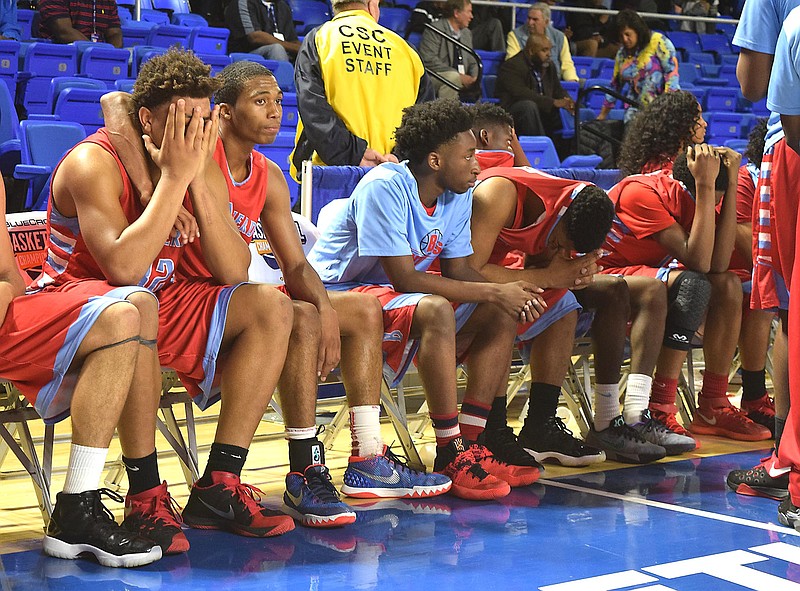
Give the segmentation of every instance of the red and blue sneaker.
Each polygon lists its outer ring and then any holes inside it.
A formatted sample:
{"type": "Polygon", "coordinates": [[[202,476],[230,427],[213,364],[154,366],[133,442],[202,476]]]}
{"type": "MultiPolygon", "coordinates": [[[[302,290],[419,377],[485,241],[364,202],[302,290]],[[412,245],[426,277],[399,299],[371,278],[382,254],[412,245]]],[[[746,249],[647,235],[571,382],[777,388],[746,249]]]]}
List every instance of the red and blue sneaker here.
{"type": "Polygon", "coordinates": [[[365,498],[416,498],[436,496],[448,492],[452,484],[450,478],[442,474],[434,473],[430,474],[412,469],[388,448],[384,446],[383,453],[370,457],[351,456],[344,477],[343,493],[350,497],[365,498]]]}

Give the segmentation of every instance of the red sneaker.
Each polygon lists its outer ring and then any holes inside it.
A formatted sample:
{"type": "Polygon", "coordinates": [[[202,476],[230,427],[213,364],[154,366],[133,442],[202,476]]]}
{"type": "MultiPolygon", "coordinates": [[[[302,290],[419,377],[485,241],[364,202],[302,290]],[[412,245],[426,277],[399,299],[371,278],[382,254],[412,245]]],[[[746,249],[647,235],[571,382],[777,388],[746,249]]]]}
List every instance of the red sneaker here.
{"type": "Polygon", "coordinates": [[[158,486],[134,495],[128,495],[125,500],[125,518],[122,523],[122,527],[154,542],[160,546],[163,554],[177,554],[186,552],[189,548],[189,542],[181,528],[183,521],[180,514],[180,508],[167,492],[167,482],[158,486]]]}
{"type": "MultiPolygon", "coordinates": [[[[537,466],[514,465],[499,459],[484,445],[474,444],[469,447],[477,461],[484,470],[491,475],[499,479],[508,483],[510,487],[519,487],[528,486],[534,483],[540,477],[540,470],[537,466]]],[[[536,461],[520,448],[523,453],[534,462],[536,461]]]]}
{"type": "Polygon", "coordinates": [[[294,529],[294,520],[284,513],[268,509],[259,504],[263,492],[255,487],[241,482],[239,476],[231,473],[215,471],[211,473],[212,483],[209,487],[199,486],[196,482],[192,488],[189,499],[183,513],[184,522],[191,527],[201,529],[224,529],[240,535],[252,537],[267,537],[279,535],[294,529]]]}
{"type": "Polygon", "coordinates": [[[775,432],[775,408],[773,399],[766,393],[760,398],[752,401],[742,400],[741,405],[742,409],[752,421],[769,429],[773,437],[775,432]]]}
{"type": "MultiPolygon", "coordinates": [[[[677,405],[656,404],[651,402],[649,406],[650,414],[652,418],[660,422],[664,425],[671,431],[680,435],[688,437],[694,437],[691,433],[678,422],[677,417],[677,405]]],[[[700,447],[699,443],[695,438],[696,444],[696,450],[700,447]]]]}
{"type": "Polygon", "coordinates": [[[767,440],[772,437],[769,429],[752,421],[743,411],[731,405],[712,408],[697,408],[692,422],[690,426],[691,431],[695,434],[714,435],[741,441],[758,441],[767,440]]]}
{"type": "Polygon", "coordinates": [[[460,437],[449,443],[446,447],[438,449],[436,461],[434,466],[437,471],[449,477],[452,482],[450,492],[458,497],[470,500],[490,500],[500,498],[508,495],[511,489],[508,483],[488,473],[481,465],[475,454],[474,446],[465,449],[460,437]]]}

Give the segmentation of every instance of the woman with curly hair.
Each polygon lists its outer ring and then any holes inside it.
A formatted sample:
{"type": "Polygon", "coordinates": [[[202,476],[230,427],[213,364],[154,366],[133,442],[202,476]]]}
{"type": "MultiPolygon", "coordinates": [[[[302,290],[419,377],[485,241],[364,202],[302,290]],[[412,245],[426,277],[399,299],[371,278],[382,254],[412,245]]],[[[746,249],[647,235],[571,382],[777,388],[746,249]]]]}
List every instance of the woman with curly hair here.
{"type": "Polygon", "coordinates": [[[661,351],[658,358],[649,406],[651,414],[675,433],[712,435],[747,441],[759,441],[771,438],[769,429],[755,422],[727,400],[728,373],[738,342],[742,313],[742,288],[740,279],[729,268],[736,235],[737,176],[741,155],[728,148],[719,148],[701,144],[706,131],[701,109],[692,95],[684,91],[660,96],[636,117],[628,130],[621,155],[621,167],[627,176],[608,193],[615,203],[615,222],[606,244],[610,254],[602,260],[605,273],[661,279],[667,288],[668,309],[661,351]],[[696,332],[704,322],[705,371],[702,388],[698,396],[698,409],[690,425],[682,425],[677,421],[675,400],[679,374],[696,332]]]}
{"type": "MultiPolygon", "coordinates": [[[[617,29],[621,45],[616,55],[614,71],[610,86],[619,93],[627,85],[626,97],[636,101],[643,107],[649,104],[658,96],[664,93],[680,89],[678,65],[674,46],[668,38],[660,33],[652,32],[640,16],[633,10],[621,10],[616,17],[617,29]]],[[[615,98],[607,95],[597,120],[604,120],[616,102],[615,98]]],[[[625,122],[629,122],[638,109],[626,105],[625,122]]]]}
{"type": "Polygon", "coordinates": [[[623,174],[629,175],[658,170],[673,162],[676,156],[690,146],[704,141],[707,124],[702,116],[702,108],[693,95],[686,91],[676,91],[658,97],[631,122],[627,129],[620,153],[618,165],[623,174]]]}

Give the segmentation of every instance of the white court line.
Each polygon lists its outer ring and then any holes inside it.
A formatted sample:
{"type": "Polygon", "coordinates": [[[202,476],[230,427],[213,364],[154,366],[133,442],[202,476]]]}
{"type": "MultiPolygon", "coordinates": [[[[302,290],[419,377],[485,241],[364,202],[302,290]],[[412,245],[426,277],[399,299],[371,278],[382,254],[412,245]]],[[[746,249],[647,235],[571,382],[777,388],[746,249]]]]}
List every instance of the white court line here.
{"type": "Polygon", "coordinates": [[[779,524],[759,522],[742,518],[695,509],[646,499],[618,494],[601,490],[583,487],[548,479],[541,479],[536,482],[546,485],[569,490],[586,493],[630,503],[635,503],[653,507],[734,524],[794,536],[800,536],[800,532],[788,527],[779,524]]]}

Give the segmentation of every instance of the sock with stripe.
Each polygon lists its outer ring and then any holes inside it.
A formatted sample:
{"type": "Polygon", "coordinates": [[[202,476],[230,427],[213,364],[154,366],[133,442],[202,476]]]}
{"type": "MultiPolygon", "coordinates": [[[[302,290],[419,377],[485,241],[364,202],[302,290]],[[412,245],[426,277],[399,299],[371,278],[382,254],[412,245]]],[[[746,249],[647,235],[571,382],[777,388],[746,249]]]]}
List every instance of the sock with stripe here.
{"type": "Polygon", "coordinates": [[[491,408],[491,406],[472,399],[465,399],[462,403],[459,418],[459,426],[463,437],[468,441],[473,442],[477,441],[479,435],[484,431],[491,408]]]}
{"type": "Polygon", "coordinates": [[[198,481],[198,485],[205,487],[211,486],[213,482],[211,478],[211,473],[219,471],[230,473],[240,477],[248,452],[247,449],[238,446],[214,442],[211,446],[208,462],[204,474],[198,481]]]}
{"type": "Polygon", "coordinates": [[[435,434],[437,447],[443,447],[447,446],[449,442],[461,436],[458,420],[458,414],[454,412],[450,414],[438,415],[430,414],[435,434]]]}

